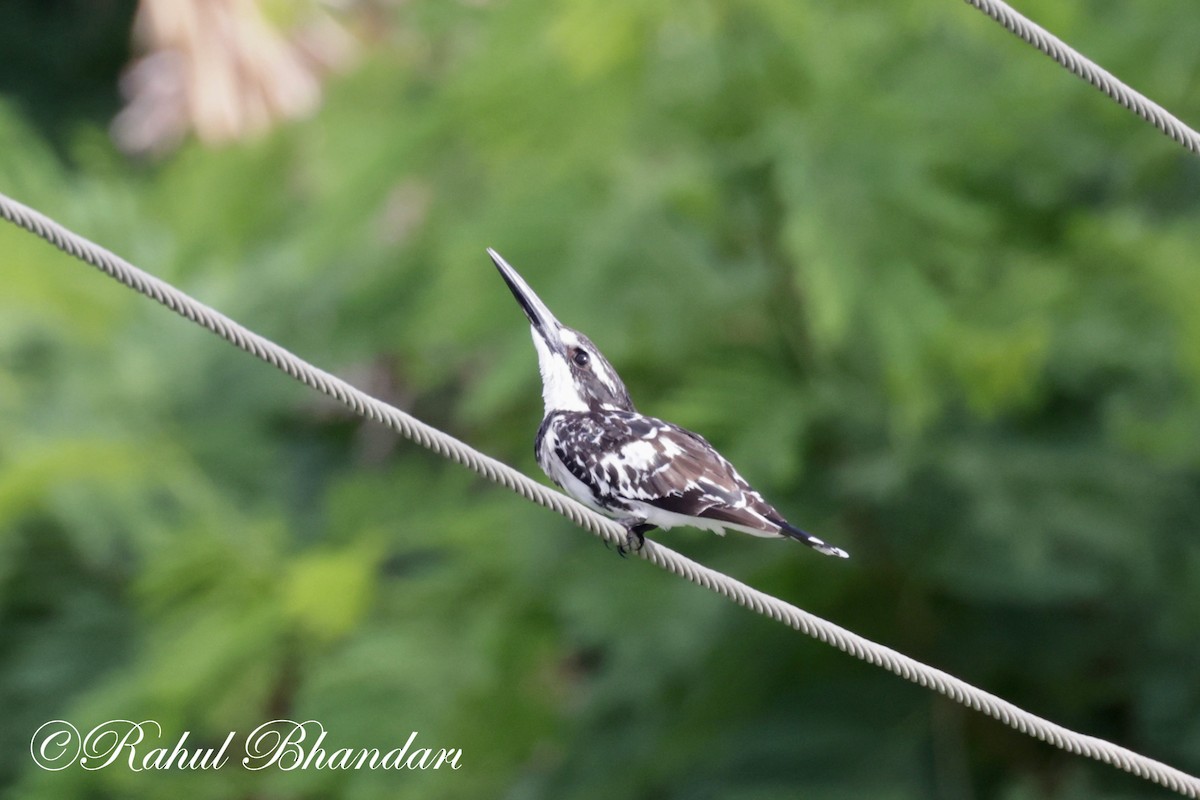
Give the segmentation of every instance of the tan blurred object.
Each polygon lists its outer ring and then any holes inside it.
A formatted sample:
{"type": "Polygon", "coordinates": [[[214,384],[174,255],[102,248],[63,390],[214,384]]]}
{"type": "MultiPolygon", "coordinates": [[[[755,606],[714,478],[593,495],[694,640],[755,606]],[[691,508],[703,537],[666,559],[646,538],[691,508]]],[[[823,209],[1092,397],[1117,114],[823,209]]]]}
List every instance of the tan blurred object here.
{"type": "Polygon", "coordinates": [[[146,54],[135,61],[122,78],[121,90],[128,103],[113,121],[111,132],[120,149],[136,155],[157,155],[175,148],[192,129],[203,143],[214,145],[249,138],[264,133],[277,121],[304,117],[315,110],[321,99],[321,75],[350,62],[356,49],[351,36],[323,9],[313,3],[302,24],[288,35],[272,26],[264,16],[256,0],[141,0],[135,20],[134,37],[146,54]]]}

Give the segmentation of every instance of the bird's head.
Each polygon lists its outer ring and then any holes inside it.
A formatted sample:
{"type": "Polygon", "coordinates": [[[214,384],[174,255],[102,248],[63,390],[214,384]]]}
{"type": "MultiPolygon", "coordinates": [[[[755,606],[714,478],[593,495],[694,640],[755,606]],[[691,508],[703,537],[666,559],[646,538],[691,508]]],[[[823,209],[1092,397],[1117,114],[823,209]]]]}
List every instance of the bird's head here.
{"type": "Polygon", "coordinates": [[[626,388],[614,368],[586,336],[560,323],[519,274],[495,251],[489,248],[487,252],[530,321],[532,336],[538,355],[546,414],[556,411],[620,410],[633,411],[633,405],[626,388]]]}

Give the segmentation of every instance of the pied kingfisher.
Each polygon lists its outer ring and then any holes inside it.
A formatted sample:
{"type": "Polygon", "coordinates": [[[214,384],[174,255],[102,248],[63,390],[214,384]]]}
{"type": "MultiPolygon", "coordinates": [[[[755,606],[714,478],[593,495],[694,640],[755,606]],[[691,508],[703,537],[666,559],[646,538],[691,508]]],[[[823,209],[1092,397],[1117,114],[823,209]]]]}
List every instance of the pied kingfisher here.
{"type": "Polygon", "coordinates": [[[611,517],[627,529],[626,543],[617,550],[642,549],[645,532],[660,527],[690,526],[722,534],[727,528],[762,537],[795,539],[824,554],[846,558],[847,553],[789,524],[703,437],[675,425],[637,412],[624,385],[613,367],[585,335],[561,324],[521,277],[496,251],[487,251],[530,322],[543,385],[545,414],[536,436],[535,452],[539,465],[556,484],[581,503],[611,517]]]}

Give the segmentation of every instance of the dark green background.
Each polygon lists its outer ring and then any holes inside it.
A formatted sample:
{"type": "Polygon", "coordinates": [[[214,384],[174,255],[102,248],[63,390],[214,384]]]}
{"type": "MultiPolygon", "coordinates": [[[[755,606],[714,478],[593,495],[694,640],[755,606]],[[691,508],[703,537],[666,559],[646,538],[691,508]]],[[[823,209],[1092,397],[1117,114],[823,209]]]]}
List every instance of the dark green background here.
{"type": "MultiPolygon", "coordinates": [[[[0,187],[296,352],[530,474],[541,395],[527,325],[482,251],[499,248],[565,322],[586,331],[620,370],[641,410],[703,432],[795,522],[852,552],[844,563],[791,544],[676,529],[660,539],[705,563],[1074,729],[1112,740],[1196,774],[1200,761],[1200,161],[962,3],[650,0],[423,2],[380,6],[382,27],[353,71],[331,81],[320,113],[255,143],[209,150],[192,143],[158,163],[132,163],[106,137],[128,46],[130,2],[7,2],[0,27],[0,187]]],[[[0,782],[11,797],[372,798],[1113,798],[1170,796],[1167,791],[1031,739],[642,563],[622,560],[566,521],[352,416],[278,373],[15,228],[0,226],[0,782]],[[126,770],[44,772],[31,765],[28,737],[45,720],[150,719],[208,742],[279,716],[323,721],[333,747],[398,747],[408,736],[464,750],[460,771],[134,774],[126,770]]],[[[1194,0],[1072,2],[1028,8],[1041,22],[1186,119],[1200,121],[1200,21],[1194,0]]]]}

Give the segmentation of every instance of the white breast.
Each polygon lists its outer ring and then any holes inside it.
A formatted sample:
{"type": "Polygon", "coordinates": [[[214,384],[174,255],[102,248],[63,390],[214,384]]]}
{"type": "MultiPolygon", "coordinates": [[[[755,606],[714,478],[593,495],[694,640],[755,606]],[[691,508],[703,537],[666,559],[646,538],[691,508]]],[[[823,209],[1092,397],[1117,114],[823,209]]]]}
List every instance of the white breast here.
{"type": "Polygon", "coordinates": [[[610,513],[598,504],[590,488],[567,469],[555,452],[558,442],[554,424],[547,427],[537,455],[539,464],[549,478],[572,497],[591,509],[608,515],[610,513]]]}

